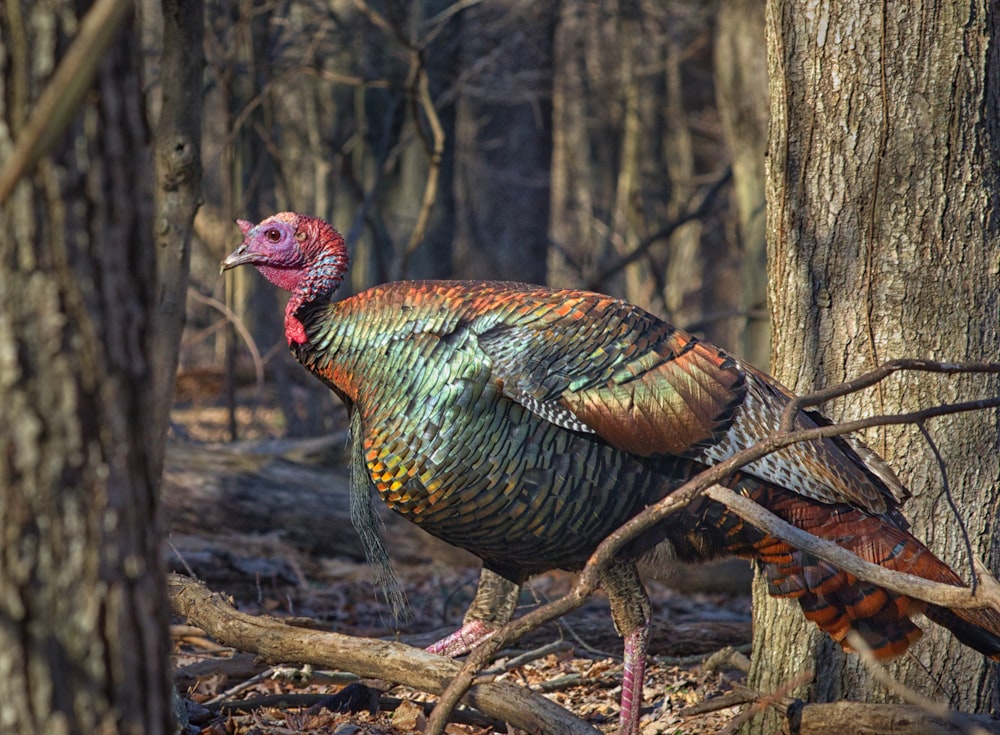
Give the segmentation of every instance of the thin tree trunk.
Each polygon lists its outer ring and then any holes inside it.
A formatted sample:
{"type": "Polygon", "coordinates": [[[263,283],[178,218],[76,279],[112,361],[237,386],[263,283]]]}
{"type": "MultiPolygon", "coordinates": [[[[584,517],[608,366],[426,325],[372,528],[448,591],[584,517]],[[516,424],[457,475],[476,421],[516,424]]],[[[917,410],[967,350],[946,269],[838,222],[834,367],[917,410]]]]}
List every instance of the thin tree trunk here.
{"type": "Polygon", "coordinates": [[[184,327],[194,214],[201,200],[201,136],[204,62],[204,6],[202,1],[180,0],[163,0],[163,51],[160,70],[161,103],[155,138],[156,187],[155,191],[157,276],[156,281],[155,323],[151,331],[153,363],[151,441],[160,458],[152,470],[155,478],[160,474],[178,361],[180,340],[184,327]]]}
{"type": "MultiPolygon", "coordinates": [[[[965,3],[949,0],[883,5],[854,1],[767,4],[767,24],[771,101],[771,122],[767,181],[770,287],[775,329],[774,373],[799,392],[854,376],[892,357],[921,357],[946,360],[993,359],[1000,353],[997,225],[991,205],[1000,194],[996,164],[998,131],[996,16],[987,2],[965,3]]],[[[943,458],[959,518],[951,511],[932,451],[916,427],[894,428],[865,437],[871,446],[886,457],[915,495],[903,508],[918,537],[968,579],[971,575],[959,520],[966,523],[973,551],[997,569],[1000,501],[996,416],[985,413],[937,420],[927,427],[943,458]]],[[[803,619],[793,602],[768,599],[759,583],[755,590],[755,654],[750,683],[763,692],[777,689],[812,667],[817,676],[794,694],[819,702],[842,698],[877,701],[887,698],[858,663],[803,619]]],[[[917,690],[967,711],[998,713],[998,668],[929,622],[925,638],[889,670],[917,690]]],[[[975,396],[995,395],[1000,387],[994,378],[943,379],[935,376],[906,376],[824,408],[834,419],[909,409],[975,396]]],[[[759,718],[750,730],[770,733],[778,727],[773,718],[759,718]]]]}
{"type": "MultiPolygon", "coordinates": [[[[171,731],[165,586],[154,489],[160,449],[153,445],[149,394],[152,372],[149,332],[154,319],[151,162],[141,92],[141,57],[133,24],[127,21],[101,62],[94,85],[68,127],[28,179],[22,181],[0,211],[5,236],[0,241],[0,621],[0,719],[4,733],[129,733],[154,735],[171,731]]],[[[14,2],[3,3],[0,27],[0,67],[5,92],[0,98],[0,160],[11,149],[8,135],[25,136],[24,119],[80,25],[72,10],[60,4],[14,2]]]]}
{"type": "MultiPolygon", "coordinates": [[[[696,167],[693,135],[690,125],[689,115],[693,112],[691,101],[685,99],[683,64],[688,38],[670,38],[665,48],[664,75],[665,86],[664,111],[665,130],[664,163],[669,175],[670,197],[665,210],[672,221],[685,213],[695,189],[694,180],[696,167]]],[[[667,317],[679,325],[690,325],[704,316],[703,293],[706,287],[706,254],[701,241],[704,225],[699,221],[692,221],[677,229],[669,240],[663,296],[667,317]]]]}
{"type": "Polygon", "coordinates": [[[745,359],[760,369],[768,370],[770,359],[770,321],[767,314],[766,219],[764,188],[764,164],[767,141],[768,101],[767,61],[764,30],[764,0],[724,0],[720,3],[716,26],[715,67],[716,96],[724,133],[732,157],[733,183],[732,199],[738,219],[738,234],[742,253],[740,309],[743,313],[739,344],[732,348],[745,359]]]}

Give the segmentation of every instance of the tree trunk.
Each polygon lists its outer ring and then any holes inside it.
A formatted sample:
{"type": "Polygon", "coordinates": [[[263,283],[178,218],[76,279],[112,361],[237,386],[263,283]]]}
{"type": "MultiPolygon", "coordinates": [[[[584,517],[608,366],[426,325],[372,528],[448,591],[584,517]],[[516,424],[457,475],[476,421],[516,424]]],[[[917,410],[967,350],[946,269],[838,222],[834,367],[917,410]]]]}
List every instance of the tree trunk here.
{"type": "Polygon", "coordinates": [[[201,196],[201,143],[204,55],[204,4],[199,0],[163,0],[163,50],[160,69],[161,99],[154,144],[156,180],[155,199],[157,272],[154,323],[151,333],[153,359],[151,441],[160,461],[151,468],[154,477],[159,478],[177,371],[180,341],[185,324],[188,279],[190,266],[190,247],[195,215],[201,196]]]}
{"type": "Polygon", "coordinates": [[[601,0],[561,4],[556,37],[556,72],[553,93],[553,142],[550,284],[586,288],[616,295],[668,318],[683,327],[691,326],[720,345],[734,345],[737,332],[730,314],[740,306],[735,239],[706,213],[715,214],[716,183],[728,166],[728,155],[720,140],[711,70],[714,4],[671,0],[601,0]]]}
{"type": "MultiPolygon", "coordinates": [[[[998,131],[996,14],[990,3],[944,0],[883,5],[854,1],[767,4],[771,113],[767,180],[770,292],[776,335],[773,368],[776,376],[798,392],[835,383],[897,356],[953,360],[994,360],[999,352],[997,274],[998,240],[996,219],[998,131]]],[[[793,602],[768,599],[760,582],[755,586],[755,661],[750,684],[764,692],[778,689],[811,667],[816,677],[796,690],[795,695],[821,702],[844,698],[882,702],[889,696],[873,683],[856,657],[847,655],[801,616],[793,602]]],[[[946,464],[948,485],[976,552],[995,570],[1000,559],[1000,458],[996,454],[997,418],[983,412],[939,419],[926,426],[946,464]]],[[[915,495],[903,508],[916,535],[969,580],[970,576],[961,529],[944,496],[944,483],[928,443],[914,426],[870,433],[865,440],[888,460],[915,495]]],[[[997,667],[929,622],[924,639],[890,667],[891,673],[917,690],[967,711],[999,713],[997,667]]],[[[997,395],[997,379],[907,374],[823,408],[834,419],[907,410],[978,396],[997,395]]],[[[778,725],[773,718],[758,718],[751,731],[774,733],[778,725]]]]}
{"type": "MultiPolygon", "coordinates": [[[[152,376],[150,333],[154,310],[155,253],[152,238],[152,166],[141,92],[141,56],[133,24],[128,21],[105,52],[92,50],[102,58],[93,85],[74,78],[90,90],[28,179],[23,179],[0,210],[4,235],[0,242],[0,621],[0,727],[6,733],[165,733],[171,731],[165,586],[154,489],[160,449],[152,444],[150,385],[152,376]]],[[[84,30],[71,5],[10,1],[0,8],[0,67],[4,92],[0,97],[0,160],[7,159],[13,140],[32,133],[25,121],[73,39],[84,30]]]]}
{"type": "Polygon", "coordinates": [[[558,3],[488,2],[466,10],[462,18],[461,68],[467,70],[460,88],[456,112],[456,152],[455,197],[457,228],[455,253],[456,275],[462,278],[511,279],[545,284],[548,247],[552,120],[551,101],[554,32],[558,3]]]}

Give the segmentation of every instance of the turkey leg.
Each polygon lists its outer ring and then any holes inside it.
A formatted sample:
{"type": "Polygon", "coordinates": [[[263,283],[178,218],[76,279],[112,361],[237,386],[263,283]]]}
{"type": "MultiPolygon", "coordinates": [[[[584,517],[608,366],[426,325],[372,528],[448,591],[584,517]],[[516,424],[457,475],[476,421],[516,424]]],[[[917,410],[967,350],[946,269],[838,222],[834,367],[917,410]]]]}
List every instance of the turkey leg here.
{"type": "Polygon", "coordinates": [[[624,638],[624,659],[618,735],[639,735],[638,725],[642,702],[643,686],[650,629],[651,610],[649,600],[633,562],[616,560],[601,573],[601,585],[609,599],[613,621],[617,630],[624,638]]]}

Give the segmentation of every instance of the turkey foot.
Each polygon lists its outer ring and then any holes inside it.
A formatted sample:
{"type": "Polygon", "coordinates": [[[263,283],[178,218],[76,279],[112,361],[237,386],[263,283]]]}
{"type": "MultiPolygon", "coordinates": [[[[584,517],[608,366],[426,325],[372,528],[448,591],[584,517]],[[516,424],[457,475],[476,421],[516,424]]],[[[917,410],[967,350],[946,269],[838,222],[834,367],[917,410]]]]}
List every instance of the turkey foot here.
{"type": "Polygon", "coordinates": [[[643,687],[649,636],[649,625],[643,625],[627,635],[624,642],[624,659],[618,735],[639,735],[639,719],[642,703],[643,687]]]}
{"type": "Polygon", "coordinates": [[[495,629],[488,627],[486,623],[480,620],[472,620],[463,624],[460,628],[444,638],[432,644],[425,649],[427,652],[450,657],[456,657],[467,653],[480,643],[486,640],[495,633],[495,629]]]}

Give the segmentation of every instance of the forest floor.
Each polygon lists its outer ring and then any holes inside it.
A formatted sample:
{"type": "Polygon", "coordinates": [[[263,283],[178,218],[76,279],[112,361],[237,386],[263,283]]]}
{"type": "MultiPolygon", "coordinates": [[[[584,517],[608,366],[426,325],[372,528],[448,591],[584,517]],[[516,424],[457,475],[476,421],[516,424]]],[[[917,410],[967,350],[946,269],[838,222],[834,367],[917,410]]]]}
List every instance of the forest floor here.
{"type": "MultiPolygon", "coordinates": [[[[202,538],[173,536],[170,568],[179,572],[193,572],[217,592],[226,593],[243,613],[310,619],[316,628],[352,635],[398,640],[424,647],[457,627],[475,589],[479,569],[430,560],[426,563],[397,565],[409,601],[411,617],[398,626],[371,582],[370,571],[363,561],[305,553],[269,536],[234,533],[221,529],[202,538]]],[[[343,735],[392,735],[423,732],[430,695],[400,686],[384,692],[381,711],[344,713],[313,708],[322,699],[355,679],[347,672],[311,671],[294,665],[271,667],[249,655],[220,645],[182,619],[172,621],[176,685],[190,712],[189,735],[286,735],[293,732],[343,735]]],[[[739,707],[717,708],[707,702],[731,692],[744,678],[741,655],[707,658],[731,645],[747,653],[750,636],[750,590],[680,591],[654,582],[649,585],[655,625],[644,693],[643,735],[721,733],[738,715],[739,707]]],[[[537,630],[500,654],[494,668],[519,657],[517,666],[500,674],[498,679],[538,691],[604,732],[615,732],[621,688],[621,641],[613,630],[606,600],[599,592],[586,605],[560,620],[537,630]]],[[[174,414],[175,430],[191,442],[217,441],[222,434],[223,411],[179,410],[174,414]]],[[[524,609],[558,597],[571,589],[573,574],[554,572],[531,579],[520,599],[524,609]]],[[[466,722],[452,722],[445,731],[451,735],[482,735],[493,732],[518,732],[474,717],[466,722]]],[[[266,428],[268,414],[256,411],[253,420],[266,428]]],[[[685,574],[688,582],[702,575],[685,574]]]]}

